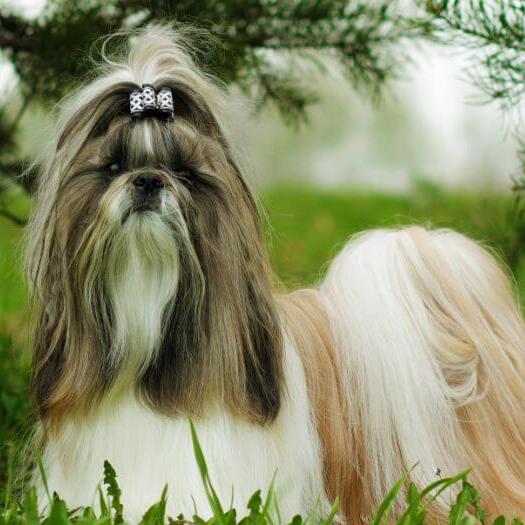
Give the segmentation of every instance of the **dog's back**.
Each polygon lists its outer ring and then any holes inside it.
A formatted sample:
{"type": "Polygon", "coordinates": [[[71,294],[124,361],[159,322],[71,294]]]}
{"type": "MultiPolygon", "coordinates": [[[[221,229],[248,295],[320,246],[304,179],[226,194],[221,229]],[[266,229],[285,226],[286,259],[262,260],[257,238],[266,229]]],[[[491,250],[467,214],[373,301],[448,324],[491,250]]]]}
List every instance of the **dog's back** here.
{"type": "MultiPolygon", "coordinates": [[[[502,512],[508,515],[525,512],[525,325],[508,276],[494,256],[472,240],[449,230],[430,231],[412,226],[404,229],[366,232],[351,240],[331,265],[319,293],[307,292],[289,295],[286,306],[295,340],[303,359],[324,450],[326,482],[329,493],[341,497],[342,510],[350,522],[358,522],[373,511],[396,480],[413,467],[410,480],[421,486],[472,467],[471,478],[480,490],[483,506],[494,516],[502,512]]],[[[455,494],[445,493],[431,511],[438,517],[455,494]]]]}

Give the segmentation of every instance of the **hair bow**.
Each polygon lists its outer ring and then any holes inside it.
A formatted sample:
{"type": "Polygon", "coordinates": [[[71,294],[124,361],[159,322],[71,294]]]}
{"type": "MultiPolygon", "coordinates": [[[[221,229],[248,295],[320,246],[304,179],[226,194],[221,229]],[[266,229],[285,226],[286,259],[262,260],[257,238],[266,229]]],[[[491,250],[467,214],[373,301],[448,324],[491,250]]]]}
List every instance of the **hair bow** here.
{"type": "Polygon", "coordinates": [[[172,90],[168,87],[161,87],[157,93],[151,84],[143,84],[141,89],[136,89],[131,92],[130,97],[130,112],[132,117],[139,118],[148,115],[153,115],[158,116],[167,120],[172,120],[174,117],[174,107],[172,90]]]}

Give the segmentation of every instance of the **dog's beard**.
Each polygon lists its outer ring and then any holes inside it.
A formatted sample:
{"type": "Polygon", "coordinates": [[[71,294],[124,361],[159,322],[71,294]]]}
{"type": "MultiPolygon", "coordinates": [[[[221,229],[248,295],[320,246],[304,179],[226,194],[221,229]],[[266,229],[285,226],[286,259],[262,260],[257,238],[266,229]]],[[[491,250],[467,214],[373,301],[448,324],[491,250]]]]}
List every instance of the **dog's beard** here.
{"type": "Polygon", "coordinates": [[[143,139],[151,135],[152,123],[146,122],[138,125],[126,124],[105,138],[105,143],[111,144],[111,155],[115,155],[114,149],[118,147],[118,157],[133,161],[136,167],[113,176],[93,168],[93,160],[78,161],[76,173],[68,180],[59,196],[58,210],[62,211],[67,207],[68,214],[61,217],[65,246],[70,258],[70,277],[76,285],[72,291],[76,295],[79,306],[102,337],[100,342],[105,348],[105,365],[109,370],[118,371],[120,385],[124,376],[135,380],[153,359],[160,346],[166,318],[175,302],[180,276],[180,252],[192,254],[193,271],[199,271],[183,215],[180,208],[182,192],[176,188],[167,169],[148,167],[147,162],[154,163],[150,142],[143,139]],[[136,185],[143,180],[163,186],[146,190],[136,185]]]}
{"type": "Polygon", "coordinates": [[[104,277],[113,314],[113,330],[111,354],[114,365],[121,364],[125,369],[135,374],[149,364],[159,348],[163,334],[164,318],[170,315],[170,310],[174,303],[179,279],[179,250],[176,244],[173,231],[158,212],[135,212],[128,217],[111,242],[104,273],[104,277]]]}
{"type": "Polygon", "coordinates": [[[176,308],[182,268],[184,272],[180,293],[191,305],[178,305],[198,318],[204,290],[204,277],[181,206],[192,207],[190,195],[169,181],[170,174],[164,170],[142,169],[135,173],[125,174],[112,184],[101,197],[96,211],[77,241],[78,264],[72,265],[81,277],[81,300],[94,319],[95,325],[108,335],[106,365],[115,372],[114,386],[119,388],[133,386],[154,361],[161,347],[170,318],[180,313],[172,311],[176,308]],[[133,188],[133,179],[154,173],[167,183],[155,196],[138,197],[133,188]],[[101,298],[107,303],[100,309],[101,298]]]}

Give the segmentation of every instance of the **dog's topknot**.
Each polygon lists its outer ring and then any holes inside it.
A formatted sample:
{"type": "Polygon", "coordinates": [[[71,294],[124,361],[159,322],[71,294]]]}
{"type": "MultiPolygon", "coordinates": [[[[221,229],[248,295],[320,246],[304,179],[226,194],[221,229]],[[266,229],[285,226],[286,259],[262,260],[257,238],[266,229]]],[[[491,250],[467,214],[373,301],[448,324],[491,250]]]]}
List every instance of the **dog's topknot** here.
{"type": "Polygon", "coordinates": [[[146,83],[155,87],[168,86],[173,90],[179,117],[187,117],[199,127],[199,131],[217,136],[222,134],[224,123],[225,91],[216,80],[203,72],[195,62],[191,42],[195,39],[194,30],[183,28],[174,29],[166,25],[155,25],[133,33],[114,35],[108,38],[102,46],[101,57],[93,69],[94,79],[84,87],[74,92],[59,105],[56,150],[60,150],[65,142],[69,142],[67,156],[76,154],[85,141],[104,130],[114,118],[129,113],[129,95],[133,89],[139,88],[146,83]],[[124,39],[125,44],[112,53],[106,51],[111,41],[118,37],[124,39]],[[75,148],[71,143],[72,139],[77,143],[75,148]]]}
{"type": "MultiPolygon", "coordinates": [[[[196,41],[196,30],[184,27],[173,28],[168,25],[154,25],[134,32],[112,35],[104,41],[99,58],[94,63],[90,75],[91,81],[71,93],[58,105],[55,132],[41,162],[38,192],[40,205],[32,219],[32,234],[28,244],[40,242],[45,233],[59,189],[81,151],[94,139],[104,134],[115,119],[130,117],[129,96],[132,91],[146,83],[158,88],[166,86],[172,89],[175,109],[175,120],[179,123],[183,121],[193,130],[194,135],[202,138],[209,137],[227,151],[231,162],[238,166],[238,157],[233,153],[226,129],[225,107],[226,93],[220,83],[200,69],[195,59],[198,53],[193,48],[191,43],[196,41]]],[[[39,270],[28,262],[30,281],[37,288],[39,270]]]]}

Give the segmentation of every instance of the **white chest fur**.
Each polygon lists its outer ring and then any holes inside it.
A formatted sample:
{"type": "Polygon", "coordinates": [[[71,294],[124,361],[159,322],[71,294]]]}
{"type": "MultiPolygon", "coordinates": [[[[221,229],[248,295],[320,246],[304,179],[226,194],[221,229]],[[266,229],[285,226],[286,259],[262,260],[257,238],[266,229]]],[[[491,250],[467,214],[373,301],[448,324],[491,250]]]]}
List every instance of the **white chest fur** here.
{"type": "MultiPolygon", "coordinates": [[[[97,486],[101,483],[104,460],[109,460],[116,470],[122,491],[126,518],[132,523],[137,523],[149,506],[159,500],[164,486],[168,484],[168,514],[175,517],[182,512],[190,518],[196,510],[203,517],[209,515],[209,509],[192,449],[189,422],[185,417],[169,418],[155,413],[142,405],[130,394],[99,409],[91,418],[80,423],[68,422],[59,437],[48,442],[43,457],[50,491],[56,491],[71,507],[91,505],[97,501],[97,486]]],[[[199,439],[207,460],[212,481],[223,503],[227,508],[231,500],[240,514],[244,513],[249,497],[258,489],[267,490],[274,476],[278,504],[283,519],[289,519],[296,513],[307,513],[320,501],[324,503],[321,462],[317,434],[313,426],[302,365],[294,350],[288,346],[286,364],[287,392],[278,418],[268,429],[236,418],[218,408],[210,411],[208,416],[195,421],[199,439]]]]}

